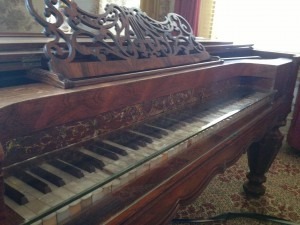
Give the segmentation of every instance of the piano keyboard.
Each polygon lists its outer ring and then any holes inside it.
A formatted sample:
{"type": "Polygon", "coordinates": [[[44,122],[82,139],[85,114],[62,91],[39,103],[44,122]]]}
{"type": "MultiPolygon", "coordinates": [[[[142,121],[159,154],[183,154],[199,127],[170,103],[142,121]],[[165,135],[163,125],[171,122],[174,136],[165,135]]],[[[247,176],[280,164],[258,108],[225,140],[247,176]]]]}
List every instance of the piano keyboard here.
{"type": "Polygon", "coordinates": [[[104,139],[97,138],[87,143],[65,149],[60,153],[55,153],[54,157],[49,157],[42,160],[37,164],[22,169],[18,168],[14,169],[9,168],[10,172],[5,179],[5,204],[24,219],[25,223],[44,224],[60,224],[85,208],[98,201],[110,193],[146,171],[158,165],[187,147],[187,141],[192,142],[209,135],[208,128],[226,125],[235,116],[259,105],[259,102],[268,103],[272,94],[259,91],[239,91],[234,92],[234,97],[218,100],[220,103],[209,106],[205,103],[205,107],[199,106],[165,115],[111,135],[104,139]]]}

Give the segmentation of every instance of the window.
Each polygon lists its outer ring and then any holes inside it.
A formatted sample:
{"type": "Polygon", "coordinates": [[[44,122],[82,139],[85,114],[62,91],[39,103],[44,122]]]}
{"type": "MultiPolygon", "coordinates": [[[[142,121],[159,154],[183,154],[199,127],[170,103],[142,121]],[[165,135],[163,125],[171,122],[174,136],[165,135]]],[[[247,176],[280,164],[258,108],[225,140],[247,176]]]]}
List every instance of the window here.
{"type": "MultiPolygon", "coordinates": [[[[26,9],[24,0],[17,0],[13,1],[9,0],[0,0],[0,34],[13,32],[16,33],[41,33],[43,29],[38,23],[36,23],[26,9]]],[[[140,0],[71,0],[78,4],[80,8],[81,8],[88,12],[98,14],[103,12],[106,4],[114,3],[119,5],[123,5],[129,7],[135,7],[139,8],[140,4],[140,0]]],[[[37,11],[42,17],[44,13],[44,4],[45,4],[43,0],[32,0],[34,6],[37,11]]],[[[57,7],[64,7],[61,1],[58,1],[57,7]]],[[[69,28],[67,24],[63,24],[63,29],[68,30],[69,28]]],[[[55,21],[54,16],[49,20],[55,21]]]]}
{"type": "Polygon", "coordinates": [[[113,4],[111,3],[116,4],[121,6],[125,6],[129,8],[130,8],[134,7],[139,8],[140,4],[140,0],[98,0],[99,2],[99,6],[100,12],[103,12],[106,5],[107,4],[113,4]]]}
{"type": "Polygon", "coordinates": [[[216,0],[214,22],[212,32],[212,38],[223,40],[228,40],[238,42],[255,43],[256,48],[265,49],[280,50],[278,51],[300,52],[300,0],[227,0],[216,0]]]}

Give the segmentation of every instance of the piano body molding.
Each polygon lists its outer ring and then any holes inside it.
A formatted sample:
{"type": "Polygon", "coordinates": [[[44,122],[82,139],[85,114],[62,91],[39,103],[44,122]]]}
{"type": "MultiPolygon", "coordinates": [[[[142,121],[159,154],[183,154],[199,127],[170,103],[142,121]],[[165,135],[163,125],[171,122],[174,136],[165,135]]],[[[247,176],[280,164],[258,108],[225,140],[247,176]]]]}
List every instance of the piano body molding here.
{"type": "MultiPolygon", "coordinates": [[[[262,196],[266,191],[263,184],[266,180],[265,176],[281,145],[282,136],[278,128],[283,125],[290,110],[300,57],[292,54],[258,51],[250,45],[237,45],[227,42],[201,41],[202,52],[181,55],[186,63],[136,71],[129,70],[103,76],[96,72],[86,79],[73,80],[73,61],[68,65],[70,72],[65,77],[73,88],[68,89],[59,77],[54,81],[52,69],[48,70],[37,60],[44,58],[40,48],[50,43],[48,38],[37,37],[10,37],[10,43],[0,36],[0,61],[3,66],[0,71],[0,224],[6,225],[41,224],[75,225],[116,224],[168,224],[180,205],[189,203],[201,193],[213,177],[233,164],[244,152],[248,154],[249,172],[242,187],[249,196],[262,196]],[[203,61],[193,63],[194,57],[199,53],[209,57],[203,61]],[[42,83],[29,79],[31,73],[33,77],[42,76],[42,83]],[[33,53],[36,58],[29,61],[33,53]]],[[[67,11],[76,36],[80,29],[74,28],[79,10],[73,2],[63,1],[71,8],[67,11]]],[[[122,12],[133,11],[112,5],[107,7],[107,11],[122,12]]],[[[145,18],[150,27],[168,27],[145,18]]],[[[56,13],[53,7],[54,1],[45,1],[51,14],[56,13]]],[[[134,8],[133,13],[139,18],[147,17],[134,8]]],[[[198,38],[190,38],[188,43],[199,42],[198,38]]],[[[58,22],[52,26],[60,27],[61,20],[58,14],[58,22]]],[[[113,62],[100,62],[109,68],[113,62]]],[[[144,65],[144,59],[136,59],[139,63],[144,65]]],[[[119,41],[113,35],[111,43],[119,41]]],[[[84,60],[82,67],[89,62],[84,60]]],[[[52,27],[47,31],[54,32],[52,27]]],[[[89,20],[89,16],[81,18],[89,20]]]]}

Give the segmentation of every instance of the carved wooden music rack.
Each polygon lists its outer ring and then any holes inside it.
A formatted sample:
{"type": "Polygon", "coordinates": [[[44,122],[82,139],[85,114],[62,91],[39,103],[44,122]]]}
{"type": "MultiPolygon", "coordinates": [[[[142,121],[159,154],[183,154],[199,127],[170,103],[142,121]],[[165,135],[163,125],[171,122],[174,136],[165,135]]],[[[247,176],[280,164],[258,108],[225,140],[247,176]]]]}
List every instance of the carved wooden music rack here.
{"type": "Polygon", "coordinates": [[[67,6],[62,12],[55,7],[56,1],[45,0],[44,18],[37,13],[31,0],[26,0],[26,5],[29,11],[36,21],[44,27],[44,34],[48,37],[53,37],[53,39],[44,45],[44,52],[48,61],[49,70],[36,69],[28,73],[31,77],[59,87],[68,88],[102,82],[112,79],[119,79],[131,77],[128,73],[183,65],[209,61],[211,57],[200,43],[196,41],[191,28],[187,21],[182,17],[173,13],[169,14],[164,22],[159,22],[150,18],[143,12],[136,8],[128,8],[115,5],[116,4],[107,5],[103,14],[96,15],[87,12],[79,8],[75,2],[68,0],[60,0],[67,6]],[[72,30],[70,34],[59,29],[66,19],[72,30]],[[50,22],[46,19],[52,16],[56,18],[56,22],[50,22]],[[127,73],[125,77],[123,73],[127,73]]]}

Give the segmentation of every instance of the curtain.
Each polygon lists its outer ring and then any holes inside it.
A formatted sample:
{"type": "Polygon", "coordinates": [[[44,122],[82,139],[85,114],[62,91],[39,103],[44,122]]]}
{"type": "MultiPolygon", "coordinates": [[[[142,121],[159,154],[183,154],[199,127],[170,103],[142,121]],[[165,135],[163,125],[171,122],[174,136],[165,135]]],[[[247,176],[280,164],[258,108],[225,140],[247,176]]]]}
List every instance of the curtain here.
{"type": "Polygon", "coordinates": [[[175,0],[175,7],[174,12],[182,16],[188,21],[191,26],[193,30],[193,32],[196,36],[198,33],[198,26],[200,11],[200,6],[201,0],[175,0]]]}
{"type": "Polygon", "coordinates": [[[163,21],[165,20],[165,16],[172,11],[171,6],[172,1],[170,0],[141,0],[140,3],[140,7],[142,11],[147,13],[148,16],[154,19],[159,21],[163,21]]]}
{"type": "Polygon", "coordinates": [[[154,19],[159,20],[160,16],[160,0],[141,0],[140,7],[142,11],[146,12],[148,16],[154,19]]]}
{"type": "Polygon", "coordinates": [[[214,24],[215,5],[215,0],[202,0],[201,2],[200,9],[199,22],[198,27],[198,31],[197,36],[209,39],[211,39],[213,26],[214,24]]]}

